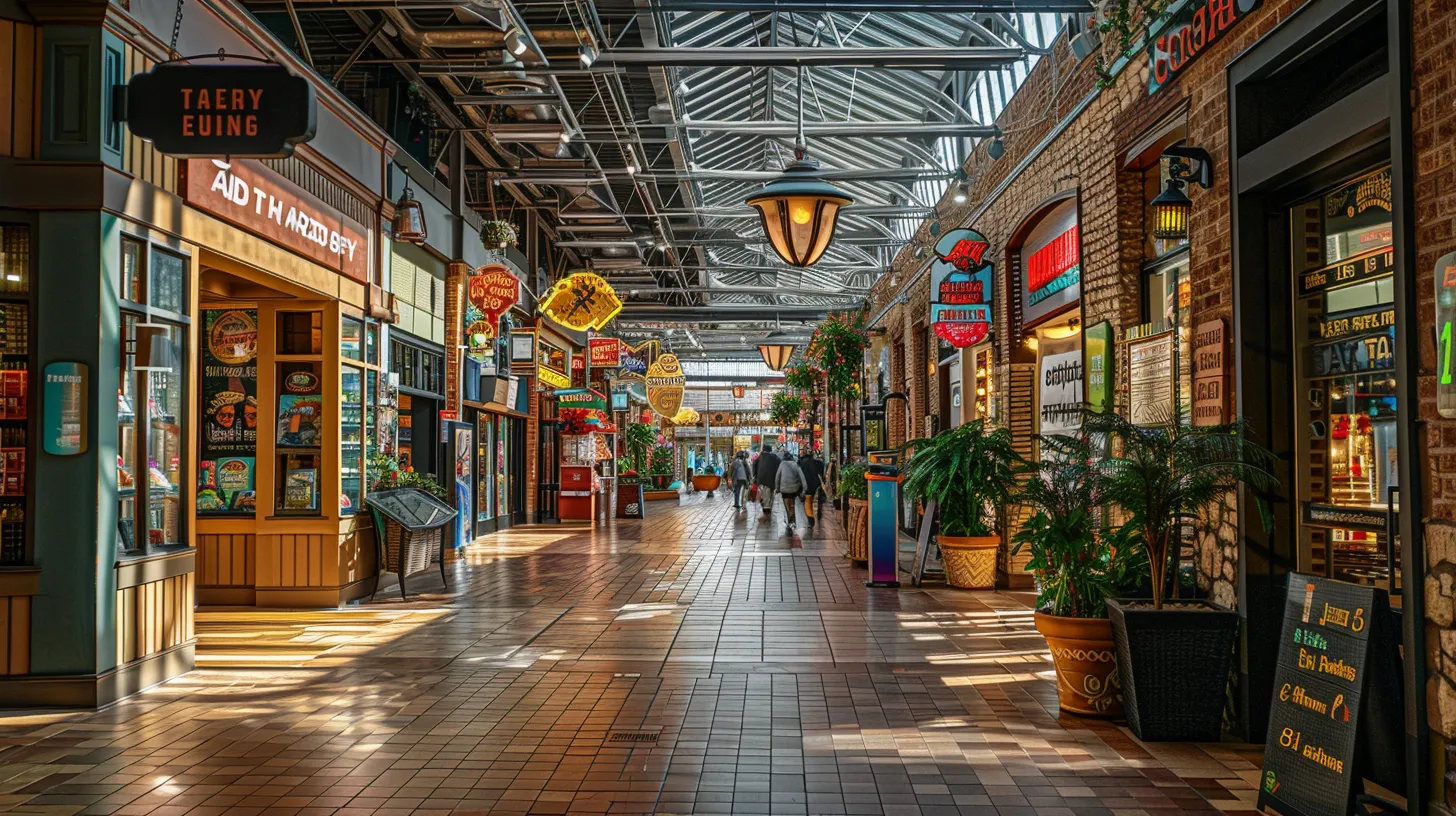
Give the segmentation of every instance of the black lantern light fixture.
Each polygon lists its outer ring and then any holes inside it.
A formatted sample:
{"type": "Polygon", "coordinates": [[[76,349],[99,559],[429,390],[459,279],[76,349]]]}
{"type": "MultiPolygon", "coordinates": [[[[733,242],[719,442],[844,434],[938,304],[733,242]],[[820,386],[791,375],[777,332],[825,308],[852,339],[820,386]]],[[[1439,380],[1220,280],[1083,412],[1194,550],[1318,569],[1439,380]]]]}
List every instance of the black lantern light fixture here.
{"type": "Polygon", "coordinates": [[[809,267],[820,260],[832,240],[840,210],[854,201],[850,196],[821,177],[818,163],[809,159],[806,139],[803,129],[803,68],[799,67],[798,79],[798,131],[794,148],[795,161],[786,167],[781,176],[747,199],[746,203],[759,211],[764,232],[775,253],[786,263],[798,267],[809,267]]]}
{"type": "Polygon", "coordinates": [[[1150,202],[1153,238],[1160,240],[1186,240],[1188,236],[1188,222],[1192,202],[1184,191],[1186,184],[1191,181],[1206,189],[1210,189],[1212,182],[1212,160],[1210,155],[1201,148],[1178,145],[1166,148],[1161,156],[1169,160],[1166,188],[1150,202]]]}
{"type": "Polygon", "coordinates": [[[798,345],[782,332],[776,331],[771,333],[757,346],[765,363],[771,370],[782,371],[786,368],[798,345]]]}
{"type": "Polygon", "coordinates": [[[422,244],[428,237],[421,203],[413,198],[412,191],[407,185],[395,206],[395,210],[391,223],[391,234],[394,241],[422,244]]]}

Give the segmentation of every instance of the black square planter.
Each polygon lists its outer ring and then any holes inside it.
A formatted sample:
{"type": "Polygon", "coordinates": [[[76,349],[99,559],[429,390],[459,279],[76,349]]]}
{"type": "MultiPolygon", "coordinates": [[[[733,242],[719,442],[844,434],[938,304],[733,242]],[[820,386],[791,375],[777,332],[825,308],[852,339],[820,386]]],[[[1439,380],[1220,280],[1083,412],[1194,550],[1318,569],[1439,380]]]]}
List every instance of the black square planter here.
{"type": "Polygon", "coordinates": [[[1205,601],[1165,601],[1165,609],[1153,610],[1150,601],[1109,600],[1105,603],[1112,623],[1118,669],[1122,684],[1126,716],[1132,732],[1143,741],[1179,741],[1218,742],[1221,738],[1226,691],[1238,626],[1238,614],[1205,601]]]}

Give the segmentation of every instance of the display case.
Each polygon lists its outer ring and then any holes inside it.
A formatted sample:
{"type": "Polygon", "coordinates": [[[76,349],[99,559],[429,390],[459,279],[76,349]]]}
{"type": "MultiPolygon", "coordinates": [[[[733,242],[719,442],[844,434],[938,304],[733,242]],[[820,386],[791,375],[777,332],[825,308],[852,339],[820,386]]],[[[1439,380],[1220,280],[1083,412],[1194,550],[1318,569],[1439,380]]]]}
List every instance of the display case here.
{"type": "Polygon", "coordinates": [[[29,227],[0,225],[0,468],[0,566],[22,565],[28,562],[27,477],[30,461],[29,451],[32,438],[30,388],[31,359],[29,227]]]}
{"type": "Polygon", "coordinates": [[[357,368],[346,365],[341,369],[340,392],[340,465],[341,483],[339,503],[340,515],[352,515],[361,505],[363,495],[365,420],[365,403],[364,372],[357,368]]]}

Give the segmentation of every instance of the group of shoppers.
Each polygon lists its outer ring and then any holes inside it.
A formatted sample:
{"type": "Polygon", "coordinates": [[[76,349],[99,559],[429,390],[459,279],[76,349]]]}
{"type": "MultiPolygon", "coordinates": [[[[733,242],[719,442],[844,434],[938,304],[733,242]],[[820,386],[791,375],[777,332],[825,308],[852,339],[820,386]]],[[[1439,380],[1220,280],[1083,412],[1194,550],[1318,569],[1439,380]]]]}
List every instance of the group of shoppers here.
{"type": "Polygon", "coordinates": [[[742,509],[745,504],[745,491],[751,495],[753,485],[757,486],[764,517],[771,516],[772,494],[778,494],[784,502],[787,516],[787,534],[794,535],[795,501],[803,496],[808,529],[812,530],[823,501],[824,466],[810,450],[796,460],[791,452],[785,451],[781,456],[774,452],[771,445],[765,444],[757,458],[750,461],[746,450],[737,452],[730,472],[734,493],[735,509],[742,509]]]}

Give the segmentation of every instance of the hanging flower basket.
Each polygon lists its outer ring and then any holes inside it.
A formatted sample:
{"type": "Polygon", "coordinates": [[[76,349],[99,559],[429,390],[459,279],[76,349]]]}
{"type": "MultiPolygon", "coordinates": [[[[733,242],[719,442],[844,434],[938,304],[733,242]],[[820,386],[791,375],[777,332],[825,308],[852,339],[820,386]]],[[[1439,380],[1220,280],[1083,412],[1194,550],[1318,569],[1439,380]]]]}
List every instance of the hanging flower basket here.
{"type": "Polygon", "coordinates": [[[517,242],[516,232],[511,222],[498,220],[488,220],[483,223],[480,234],[481,239],[487,248],[502,249],[508,246],[515,246],[517,242]]]}

